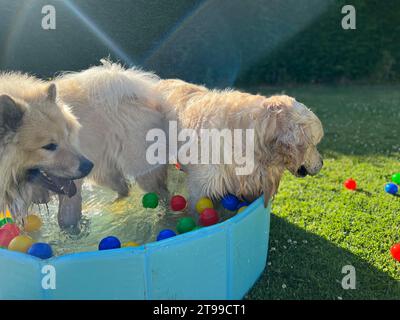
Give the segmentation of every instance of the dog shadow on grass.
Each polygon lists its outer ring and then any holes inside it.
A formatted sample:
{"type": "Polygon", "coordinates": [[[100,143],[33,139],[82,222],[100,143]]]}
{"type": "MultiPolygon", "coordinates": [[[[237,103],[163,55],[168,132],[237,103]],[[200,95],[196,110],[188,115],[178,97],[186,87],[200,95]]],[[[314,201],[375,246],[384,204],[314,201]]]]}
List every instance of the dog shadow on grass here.
{"type": "Polygon", "coordinates": [[[352,253],[333,244],[329,241],[289,223],[283,219],[272,214],[271,221],[270,241],[267,267],[259,280],[246,296],[246,299],[380,299],[398,299],[400,295],[400,282],[372,266],[352,253]],[[342,268],[347,265],[354,266],[356,274],[356,289],[342,289],[342,279],[349,273],[342,273],[342,268]]]}

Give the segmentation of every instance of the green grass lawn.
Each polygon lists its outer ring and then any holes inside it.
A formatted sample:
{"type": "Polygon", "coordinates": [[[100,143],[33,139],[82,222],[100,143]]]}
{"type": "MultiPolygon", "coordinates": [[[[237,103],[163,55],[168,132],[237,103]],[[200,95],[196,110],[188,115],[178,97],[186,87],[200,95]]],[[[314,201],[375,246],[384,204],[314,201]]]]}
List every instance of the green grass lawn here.
{"type": "Polygon", "coordinates": [[[311,108],[320,118],[324,126],[325,136],[320,146],[320,150],[324,157],[324,168],[317,176],[298,179],[289,174],[285,175],[273,204],[271,223],[268,267],[252,290],[247,295],[247,299],[400,299],[400,264],[391,257],[389,250],[393,244],[400,241],[400,196],[392,196],[384,192],[384,184],[389,182],[392,174],[400,171],[400,86],[350,86],[345,87],[305,87],[282,90],[267,88],[256,88],[251,90],[267,94],[282,92],[291,95],[311,108]],[[356,290],[344,290],[341,285],[344,265],[354,265],[356,272],[356,290]],[[357,181],[359,189],[355,193],[344,189],[343,182],[351,177],[357,181]]]}

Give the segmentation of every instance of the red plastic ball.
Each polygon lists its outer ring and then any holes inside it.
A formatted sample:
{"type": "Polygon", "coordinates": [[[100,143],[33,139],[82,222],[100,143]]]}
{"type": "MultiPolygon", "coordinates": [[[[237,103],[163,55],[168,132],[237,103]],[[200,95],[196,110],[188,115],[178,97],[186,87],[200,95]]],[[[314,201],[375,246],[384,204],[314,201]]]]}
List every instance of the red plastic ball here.
{"type": "Polygon", "coordinates": [[[174,211],[181,211],[185,209],[187,205],[187,202],[185,198],[184,197],[179,195],[176,195],[172,197],[170,203],[171,209],[174,211]]]}
{"type": "Polygon", "coordinates": [[[356,181],[352,179],[349,179],[344,182],[345,189],[346,187],[349,190],[356,190],[357,186],[357,185],[356,181]]]}
{"type": "Polygon", "coordinates": [[[400,243],[396,243],[398,244],[393,245],[390,250],[390,252],[392,256],[395,260],[400,261],[400,243]]]}
{"type": "Polygon", "coordinates": [[[8,248],[9,243],[15,238],[9,231],[4,229],[0,229],[0,248],[8,248]]]}
{"type": "Polygon", "coordinates": [[[208,226],[213,225],[219,222],[219,217],[218,213],[215,209],[209,208],[205,209],[204,209],[199,218],[199,224],[203,226],[208,226]]]}
{"type": "Polygon", "coordinates": [[[6,230],[14,237],[16,237],[20,235],[20,230],[18,226],[14,223],[9,223],[5,225],[0,229],[5,230],[6,230]]]}

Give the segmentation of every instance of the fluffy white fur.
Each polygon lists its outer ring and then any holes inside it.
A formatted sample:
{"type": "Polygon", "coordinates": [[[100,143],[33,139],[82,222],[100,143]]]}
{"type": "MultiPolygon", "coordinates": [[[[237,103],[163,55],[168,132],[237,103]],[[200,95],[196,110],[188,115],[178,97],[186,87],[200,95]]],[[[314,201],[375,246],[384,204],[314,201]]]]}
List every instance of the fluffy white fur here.
{"type": "Polygon", "coordinates": [[[255,128],[255,169],[250,175],[240,176],[236,175],[237,164],[201,165],[190,164],[183,167],[187,175],[191,206],[193,207],[199,197],[206,196],[217,199],[229,193],[252,200],[264,193],[265,205],[277,191],[281,177],[285,169],[297,176],[302,175],[299,169],[303,166],[307,174],[314,175],[322,168],[322,159],[316,147],[324,135],[321,123],[314,113],[291,97],[285,96],[273,96],[268,98],[260,95],[253,95],[231,90],[209,90],[205,87],[192,84],[179,80],[164,80],[159,82],[158,88],[164,95],[168,102],[164,110],[168,119],[178,121],[180,129],[189,128],[198,130],[202,128],[231,129],[255,128]]]}
{"type": "MultiPolygon", "coordinates": [[[[163,168],[159,169],[155,165],[150,165],[146,159],[146,151],[148,144],[145,139],[148,131],[154,128],[164,128],[164,118],[160,110],[166,108],[164,99],[156,89],[158,78],[153,74],[136,69],[126,69],[119,65],[102,59],[102,64],[81,72],[63,74],[55,80],[62,102],[68,103],[81,125],[79,136],[81,150],[94,164],[90,178],[99,184],[110,188],[118,193],[120,197],[127,196],[129,189],[128,178],[133,177],[144,190],[157,192],[164,198],[168,197],[166,186],[166,173],[163,168]]],[[[71,199],[60,197],[59,222],[61,226],[77,225],[81,214],[81,197],[79,193],[71,199]]]]}

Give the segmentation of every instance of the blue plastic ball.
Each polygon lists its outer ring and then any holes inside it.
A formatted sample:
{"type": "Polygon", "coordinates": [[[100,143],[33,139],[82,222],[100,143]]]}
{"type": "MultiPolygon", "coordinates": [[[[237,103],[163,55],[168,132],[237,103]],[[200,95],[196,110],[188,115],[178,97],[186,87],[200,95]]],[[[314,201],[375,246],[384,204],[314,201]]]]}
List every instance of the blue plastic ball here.
{"type": "Polygon", "coordinates": [[[396,184],[392,183],[387,183],[385,186],[385,191],[390,194],[395,195],[398,191],[398,186],[396,184]]]}
{"type": "Polygon", "coordinates": [[[236,210],[239,203],[239,201],[237,197],[233,195],[229,194],[222,198],[221,203],[224,208],[231,211],[235,211],[236,210]]]}
{"type": "Polygon", "coordinates": [[[48,259],[52,257],[53,256],[53,252],[52,249],[50,245],[46,243],[35,243],[28,249],[27,253],[33,256],[37,257],[41,259],[48,259]]]}
{"type": "Polygon", "coordinates": [[[250,204],[250,203],[246,201],[242,201],[244,202],[240,202],[237,206],[236,210],[238,210],[242,207],[251,205],[250,204]]]}
{"type": "Polygon", "coordinates": [[[157,241],[159,241],[172,237],[176,236],[176,233],[173,231],[169,229],[165,229],[160,231],[157,237],[157,241]]]}
{"type": "Polygon", "coordinates": [[[99,250],[108,250],[112,249],[121,248],[121,243],[119,239],[113,236],[109,236],[101,240],[99,244],[99,250]]]}

